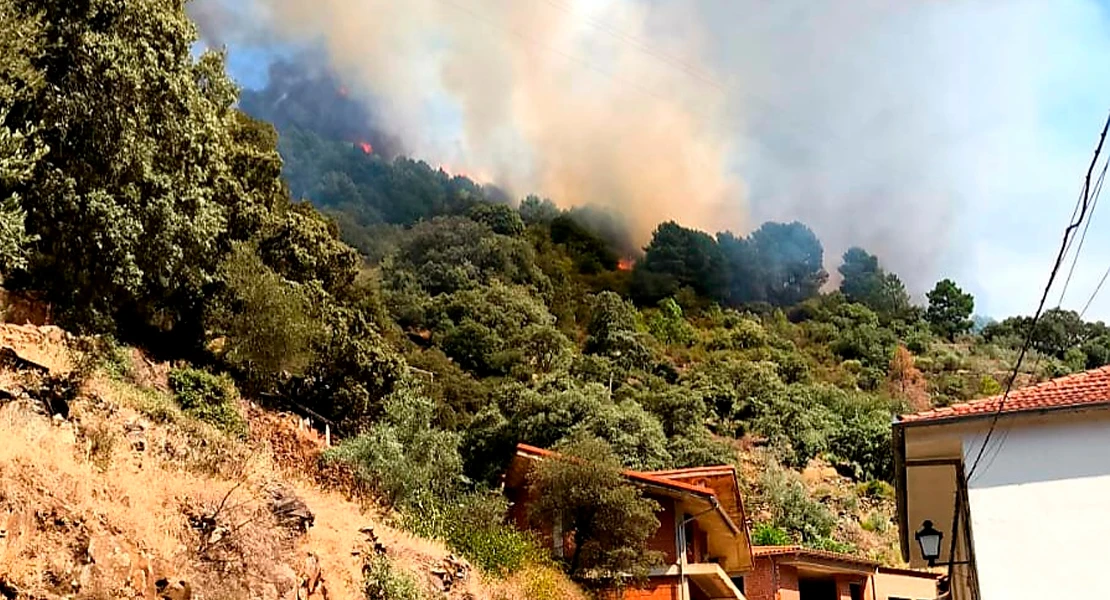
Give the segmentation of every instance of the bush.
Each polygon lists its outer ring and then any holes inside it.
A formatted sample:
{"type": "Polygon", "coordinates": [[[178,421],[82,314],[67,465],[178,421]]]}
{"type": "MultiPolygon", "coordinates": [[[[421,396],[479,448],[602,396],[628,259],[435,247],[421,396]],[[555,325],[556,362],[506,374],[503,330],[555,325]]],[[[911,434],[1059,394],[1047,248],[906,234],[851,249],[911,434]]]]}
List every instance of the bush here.
{"type": "Polygon", "coordinates": [[[508,502],[502,495],[494,493],[472,493],[447,501],[426,503],[403,512],[401,517],[404,528],[422,537],[441,539],[453,550],[487,574],[504,577],[529,565],[545,562],[546,554],[530,534],[521,531],[507,522],[508,502]]]}
{"type": "Polygon", "coordinates": [[[854,545],[836,540],[830,537],[822,537],[807,543],[805,545],[814,549],[843,554],[852,554],[856,553],[857,549],[854,545]]]}
{"type": "Polygon", "coordinates": [[[217,376],[202,370],[191,368],[173,369],[169,375],[169,383],[177,402],[188,416],[208,423],[229,434],[244,438],[247,431],[247,424],[235,405],[238,394],[233,382],[225,375],[217,376]]]}
{"type": "Polygon", "coordinates": [[[805,544],[812,544],[827,538],[831,535],[836,524],[836,517],[827,507],[810,495],[798,474],[781,468],[776,465],[772,465],[763,472],[760,483],[761,499],[771,514],[772,519],[769,525],[782,529],[805,544]]]}
{"type": "Polygon", "coordinates": [[[397,569],[387,557],[375,557],[364,566],[365,580],[364,589],[367,600],[422,600],[424,596],[413,576],[397,569]]]}
{"type": "Polygon", "coordinates": [[[865,531],[880,533],[885,533],[891,526],[889,517],[878,511],[874,511],[869,513],[865,519],[860,524],[865,531]]]}
{"type": "Polygon", "coordinates": [[[455,434],[435,429],[432,424],[435,408],[434,402],[410,388],[403,388],[389,397],[385,404],[385,418],[358,437],[347,440],[324,455],[324,461],[340,461],[351,465],[358,479],[379,494],[379,499],[384,505],[397,507],[418,506],[422,503],[450,498],[457,493],[462,482],[462,461],[458,451],[459,439],[455,434]]]}
{"type": "Polygon", "coordinates": [[[876,480],[872,480],[856,485],[856,492],[858,496],[874,499],[888,501],[893,501],[895,497],[895,492],[894,488],[891,484],[884,481],[876,480]]]}
{"type": "Polygon", "coordinates": [[[286,371],[299,375],[315,358],[313,348],[324,335],[323,324],[312,316],[312,300],[302,286],[287,281],[264,264],[252,246],[240,243],[221,265],[219,272],[225,289],[219,300],[209,307],[208,326],[224,338],[219,357],[240,375],[240,381],[250,384],[243,389],[270,391],[279,373],[286,371]]]}
{"type": "Polygon", "coordinates": [[[782,529],[773,525],[765,523],[758,523],[752,531],[752,544],[756,546],[781,546],[790,545],[792,541],[789,533],[782,529]]]}

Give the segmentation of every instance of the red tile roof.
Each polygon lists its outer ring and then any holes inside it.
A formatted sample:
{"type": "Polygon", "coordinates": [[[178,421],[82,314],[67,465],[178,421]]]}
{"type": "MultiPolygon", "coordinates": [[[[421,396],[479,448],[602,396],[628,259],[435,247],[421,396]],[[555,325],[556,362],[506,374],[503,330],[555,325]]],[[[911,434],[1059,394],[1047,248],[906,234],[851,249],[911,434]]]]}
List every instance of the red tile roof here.
{"type": "Polygon", "coordinates": [[[808,548],[794,545],[796,546],[753,546],[753,556],[758,557],[770,557],[789,556],[795,558],[814,562],[829,561],[854,564],[874,568],[879,567],[881,563],[851,555],[828,551],[808,548]]]}
{"type": "MultiPolygon", "coordinates": [[[[694,493],[701,496],[710,497],[716,497],[715,491],[709,488],[659,476],[655,474],[628,470],[624,470],[622,475],[631,480],[687,493],[694,493]]],[[[518,444],[516,452],[549,458],[560,456],[556,452],[524,444],[518,444]]]]}
{"type": "MultiPolygon", "coordinates": [[[[1038,384],[1011,391],[1002,408],[1003,413],[1016,413],[1048,409],[1105,405],[1110,405],[1110,365],[1085,372],[1069,375],[1038,384]]],[[[916,422],[939,421],[989,415],[997,412],[1003,396],[999,395],[899,417],[899,422],[916,422]]]]}

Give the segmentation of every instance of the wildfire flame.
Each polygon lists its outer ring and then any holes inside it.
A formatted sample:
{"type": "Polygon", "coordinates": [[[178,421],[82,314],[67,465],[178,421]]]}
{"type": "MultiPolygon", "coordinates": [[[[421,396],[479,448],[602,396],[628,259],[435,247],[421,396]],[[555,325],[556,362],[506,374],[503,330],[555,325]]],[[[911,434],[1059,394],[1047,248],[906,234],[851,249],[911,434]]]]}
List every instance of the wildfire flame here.
{"type": "Polygon", "coordinates": [[[359,142],[358,145],[365,154],[369,155],[373,153],[373,146],[368,142],[359,142]]]}
{"type": "Polygon", "coordinates": [[[631,259],[627,258],[622,258],[618,260],[617,268],[621,271],[631,271],[635,265],[635,261],[631,259]]]}

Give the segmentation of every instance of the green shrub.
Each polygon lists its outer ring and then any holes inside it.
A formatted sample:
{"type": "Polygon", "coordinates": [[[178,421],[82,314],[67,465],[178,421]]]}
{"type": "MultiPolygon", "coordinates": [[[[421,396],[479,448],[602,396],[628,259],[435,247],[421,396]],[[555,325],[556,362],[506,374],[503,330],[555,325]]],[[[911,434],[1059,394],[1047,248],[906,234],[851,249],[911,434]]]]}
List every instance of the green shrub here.
{"type": "Polygon", "coordinates": [[[770,465],[763,473],[760,483],[761,493],[760,498],[771,514],[772,519],[769,524],[788,532],[793,537],[806,544],[813,544],[831,535],[836,524],[836,517],[825,505],[811,496],[797,473],[789,471],[775,465],[770,465]]]}
{"type": "Polygon", "coordinates": [[[878,480],[872,480],[858,484],[855,489],[858,496],[888,501],[893,501],[895,497],[895,491],[893,486],[887,482],[878,480]]]}
{"type": "Polygon", "coordinates": [[[393,507],[417,506],[422,502],[452,498],[457,493],[462,482],[462,461],[458,451],[459,439],[456,434],[436,429],[431,425],[435,410],[434,402],[410,388],[402,388],[390,396],[385,403],[383,421],[375,424],[361,435],[347,440],[324,455],[324,461],[340,461],[351,465],[357,478],[376,492],[383,504],[393,507]]]}
{"type": "Polygon", "coordinates": [[[880,533],[884,533],[890,528],[890,519],[885,515],[878,511],[872,511],[860,523],[861,527],[866,531],[880,533]]]}
{"type": "Polygon", "coordinates": [[[208,423],[229,434],[244,438],[247,432],[246,422],[235,405],[238,394],[233,382],[225,375],[217,376],[202,370],[191,368],[179,368],[171,371],[169,375],[169,383],[177,401],[186,415],[208,423]]]}
{"type": "Polygon", "coordinates": [[[1003,389],[1002,385],[993,377],[989,375],[983,375],[980,380],[978,393],[983,396],[994,396],[1002,393],[1003,389]]]}
{"type": "Polygon", "coordinates": [[[365,579],[364,587],[365,595],[368,600],[423,600],[424,596],[414,578],[409,574],[398,570],[386,556],[372,558],[364,567],[365,579]]]}
{"type": "Polygon", "coordinates": [[[471,493],[449,501],[427,502],[403,511],[401,517],[404,528],[422,537],[442,540],[452,549],[487,574],[503,577],[520,570],[525,565],[543,563],[547,555],[530,534],[521,531],[507,522],[508,502],[502,495],[494,493],[471,493]]]}
{"type": "Polygon", "coordinates": [[[792,541],[790,534],[783,529],[767,523],[758,523],[752,531],[752,544],[756,546],[779,546],[790,545],[792,541]]]}
{"type": "Polygon", "coordinates": [[[805,544],[807,546],[815,549],[844,554],[855,554],[857,549],[854,545],[836,540],[830,537],[822,537],[805,544]]]}
{"type": "Polygon", "coordinates": [[[87,352],[86,356],[94,361],[94,366],[102,370],[111,378],[118,381],[130,381],[134,372],[134,366],[129,349],[110,336],[103,336],[94,338],[87,338],[81,342],[87,352]]]}

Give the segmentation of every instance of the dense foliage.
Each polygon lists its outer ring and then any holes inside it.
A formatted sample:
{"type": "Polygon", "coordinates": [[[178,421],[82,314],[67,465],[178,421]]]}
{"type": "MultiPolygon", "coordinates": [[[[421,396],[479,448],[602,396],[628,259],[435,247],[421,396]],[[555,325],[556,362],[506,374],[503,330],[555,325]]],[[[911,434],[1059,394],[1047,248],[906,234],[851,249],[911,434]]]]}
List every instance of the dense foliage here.
{"type": "MultiPolygon", "coordinates": [[[[502,191],[397,155],[398,142],[333,114],[360,115],[342,94],[323,95],[340,113],[306,103],[327,83],[280,79],[281,87],[239,95],[218,53],[192,54],[196,33],[180,2],[169,0],[0,0],[0,273],[6,286],[43,293],[67,327],[117,336],[172,359],[186,359],[226,374],[245,395],[314,415],[346,440],[331,457],[348,463],[385,501],[491,570],[513,568],[530,552],[529,542],[494,526],[455,528],[455,505],[486,516],[500,510],[485,494],[520,441],[551,448],[588,437],[614,454],[597,474],[551,473],[542,481],[563,504],[537,508],[575,519],[564,481],[608,485],[617,466],[647,470],[735,461],[738,447],[767,457],[769,475],[757,491],[769,507],[758,528],[760,539],[838,547],[830,517],[788,474],[816,460],[863,484],[892,478],[889,426],[892,414],[999,392],[1028,329],[1028,317],[1010,318],[972,333],[973,298],[947,279],[929,293],[927,307],[916,305],[900,278],[864,249],[852,248],[841,257],[839,290],[826,291],[825,248],[803,223],[767,223],[747,235],[703,232],[672,222],[660,224],[642,250],[633,247],[618,217],[591,208],[564,209],[536,195],[511,203],[502,191]],[[278,122],[279,132],[236,107],[278,122]]],[[[1036,355],[1022,377],[1029,380],[1110,363],[1110,329],[1064,309],[1047,312],[1030,339],[1036,355]]],[[[234,432],[241,427],[228,410],[231,380],[188,369],[176,372],[171,383],[184,410],[234,432]]],[[[591,549],[573,568],[627,568],[618,545],[637,541],[639,528],[591,549]]],[[[602,508],[646,529],[652,514],[622,495],[602,508]]]]}

